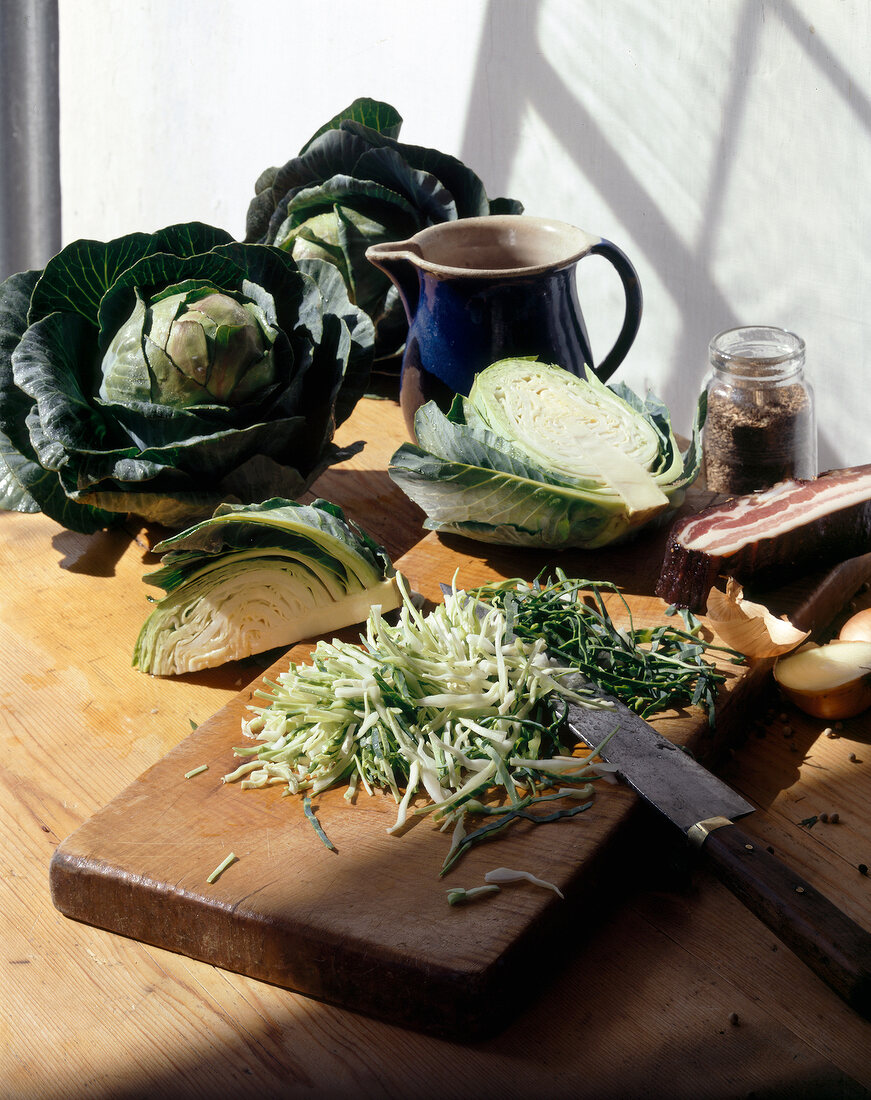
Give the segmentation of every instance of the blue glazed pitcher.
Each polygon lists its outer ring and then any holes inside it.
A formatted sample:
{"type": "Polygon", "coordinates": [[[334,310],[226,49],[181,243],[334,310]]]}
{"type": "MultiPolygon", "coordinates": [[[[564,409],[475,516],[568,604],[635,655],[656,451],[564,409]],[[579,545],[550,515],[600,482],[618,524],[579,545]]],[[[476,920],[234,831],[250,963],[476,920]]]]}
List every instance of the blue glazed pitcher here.
{"type": "Polygon", "coordinates": [[[616,371],[635,339],[641,319],[642,297],[636,272],[625,254],[614,244],[562,222],[523,215],[495,215],[453,221],[431,226],[404,241],[378,244],[367,249],[366,258],[390,277],[400,293],[410,326],[401,370],[400,401],[412,439],[414,412],[431,398],[445,408],[455,393],[468,394],[475,374],[498,359],[529,356],[559,365],[583,378],[590,369],[604,382],[616,371]],[[576,289],[576,263],[588,255],[602,255],[616,268],[625,292],[625,312],[621,328],[611,351],[595,367],[576,289]]]}

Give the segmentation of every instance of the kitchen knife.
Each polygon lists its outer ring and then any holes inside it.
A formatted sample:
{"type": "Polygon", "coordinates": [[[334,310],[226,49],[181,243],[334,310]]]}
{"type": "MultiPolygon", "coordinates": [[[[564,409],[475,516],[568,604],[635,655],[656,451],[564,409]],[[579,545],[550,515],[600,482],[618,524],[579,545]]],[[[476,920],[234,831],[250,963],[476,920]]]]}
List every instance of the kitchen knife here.
{"type": "MultiPolygon", "coordinates": [[[[733,822],[753,811],[754,807],[621,702],[612,698],[613,709],[593,709],[569,704],[568,722],[574,734],[592,748],[599,744],[618,726],[600,756],[616,767],[619,775],[652,807],[679,829],[693,846],[701,851],[720,880],[783,942],[855,1010],[871,1019],[871,935],[733,822]]],[[[590,684],[600,698],[610,698],[590,684]]]]}
{"type": "MultiPolygon", "coordinates": [[[[612,705],[607,708],[587,708],[570,702],[566,721],[575,735],[593,749],[610,737],[599,755],[616,768],[623,780],[682,833],[693,847],[702,852],[719,878],[751,912],[761,919],[792,951],[852,1007],[866,1018],[871,1018],[871,935],[769,851],[751,838],[734,822],[756,808],[697,762],[688,752],[671,742],[627,706],[577,674],[564,680],[567,686],[585,688],[612,705]]],[[[440,587],[446,597],[454,590],[443,582],[440,587]]],[[[479,605],[479,616],[486,614],[486,604],[479,605]]]]}

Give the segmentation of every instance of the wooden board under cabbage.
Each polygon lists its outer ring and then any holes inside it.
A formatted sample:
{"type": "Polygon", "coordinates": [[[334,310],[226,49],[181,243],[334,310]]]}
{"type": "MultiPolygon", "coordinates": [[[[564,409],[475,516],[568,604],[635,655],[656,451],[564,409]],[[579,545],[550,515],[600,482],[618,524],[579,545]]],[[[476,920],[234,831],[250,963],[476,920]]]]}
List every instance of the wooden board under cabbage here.
{"type": "MultiPolygon", "coordinates": [[[[649,858],[636,827],[640,808],[635,796],[621,785],[600,788],[589,810],[544,826],[521,821],[497,840],[475,846],[443,878],[438,875],[452,839],[423,817],[402,835],[387,832],[396,822],[397,804],[389,794],[360,792],[351,805],[340,787],[323,790],[310,808],[336,851],[326,848],[306,814],[300,797],[285,796],[282,785],[248,790],[221,781],[234,765],[256,682],[60,845],[50,870],[54,903],[66,915],[338,1004],[417,1028],[463,1038],[494,1032],[542,988],[551,946],[575,943],[586,912],[613,899],[640,857],[649,858]],[[471,905],[450,906],[447,889],[477,887],[498,866],[531,872],[565,896],[521,880],[471,905]],[[236,857],[211,884],[207,878],[231,852],[236,857]]],[[[553,564],[553,552],[492,546],[458,537],[430,534],[396,563],[413,587],[435,603],[441,600],[438,581],[454,578],[465,588],[520,575],[530,578],[553,564]]],[[[682,707],[653,720],[660,731],[708,763],[745,731],[769,664],[736,666],[723,656],[724,677],[713,731],[702,708],[682,707]]],[[[609,578],[619,584],[635,623],[664,623],[664,604],[653,593],[668,532],[650,528],[637,540],[599,551],[562,553],[559,561],[570,574],[609,578]]],[[[796,583],[771,595],[799,624],[821,629],[868,575],[871,562],[866,556],[796,583]]],[[[266,679],[276,680],[292,659],[305,661],[312,647],[302,644],[268,670],[266,679]]],[[[690,491],[687,505],[698,507],[711,499],[690,491]]]]}

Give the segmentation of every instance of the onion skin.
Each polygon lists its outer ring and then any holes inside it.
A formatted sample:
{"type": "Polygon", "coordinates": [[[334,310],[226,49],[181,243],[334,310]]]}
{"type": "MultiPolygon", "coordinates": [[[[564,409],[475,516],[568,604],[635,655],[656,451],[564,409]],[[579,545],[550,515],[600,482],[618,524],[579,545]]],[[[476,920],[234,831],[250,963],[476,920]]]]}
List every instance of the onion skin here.
{"type": "Polygon", "coordinates": [[[775,617],[765,606],[744,599],[742,586],[733,578],[728,578],[725,593],[714,587],[708,595],[707,606],[708,621],[725,645],[751,658],[763,658],[780,656],[794,650],[809,637],[809,631],[800,631],[785,619],[775,617]]]}
{"type": "Polygon", "coordinates": [[[838,635],[838,641],[871,641],[871,608],[867,608],[855,614],[844,623],[838,635]]]}

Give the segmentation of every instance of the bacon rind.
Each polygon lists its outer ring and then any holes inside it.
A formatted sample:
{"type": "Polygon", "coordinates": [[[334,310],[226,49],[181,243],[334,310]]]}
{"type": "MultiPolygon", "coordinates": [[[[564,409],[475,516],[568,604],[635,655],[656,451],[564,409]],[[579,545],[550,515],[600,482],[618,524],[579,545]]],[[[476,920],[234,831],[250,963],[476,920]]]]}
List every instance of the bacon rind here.
{"type": "Polygon", "coordinates": [[[691,549],[682,541],[684,532],[699,522],[728,524],[733,513],[744,512],[752,525],[754,509],[765,507],[764,493],[733,498],[676,521],[671,530],[655,593],[668,603],[697,613],[705,610],[708,594],[721,574],[763,586],[772,582],[782,583],[814,568],[830,565],[871,551],[871,465],[830,471],[813,480],[789,482],[797,491],[791,505],[792,510],[807,509],[808,498],[829,487],[834,479],[866,484],[864,497],[844,507],[836,500],[832,509],[808,522],[800,522],[785,530],[777,530],[770,536],[749,538],[727,557],[691,549]]]}

